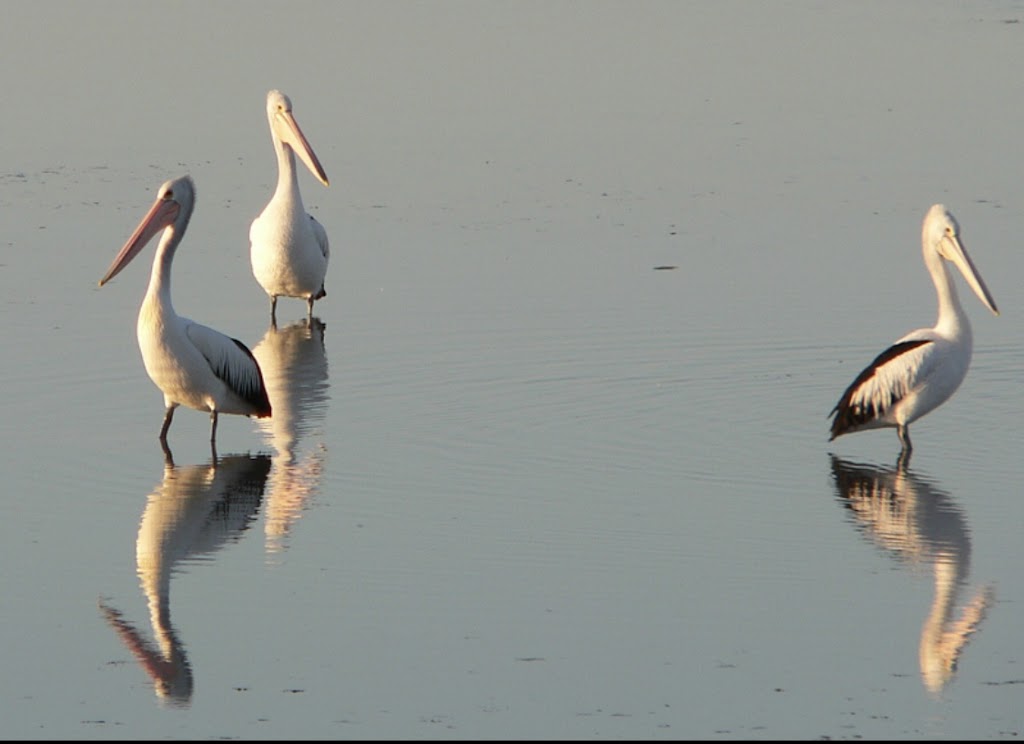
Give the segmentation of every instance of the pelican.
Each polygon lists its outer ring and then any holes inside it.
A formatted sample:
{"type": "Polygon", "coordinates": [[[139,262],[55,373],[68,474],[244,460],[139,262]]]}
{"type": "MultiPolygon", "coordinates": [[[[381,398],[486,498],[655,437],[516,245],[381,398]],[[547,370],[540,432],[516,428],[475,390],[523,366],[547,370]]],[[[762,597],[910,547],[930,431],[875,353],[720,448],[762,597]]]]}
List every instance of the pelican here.
{"type": "Polygon", "coordinates": [[[272,198],[249,228],[252,274],[270,297],[272,322],[276,322],[276,304],[279,296],[305,298],[308,308],[308,318],[312,318],[314,301],[326,296],[325,277],[329,259],[329,244],[326,232],[322,225],[305,211],[299,189],[295,158],[296,153],[308,168],[324,186],[329,186],[329,181],[316,155],[293,116],[291,100],[279,90],[270,90],[266,99],[266,111],[278,165],[278,182],[272,198]]]}
{"type": "Polygon", "coordinates": [[[874,359],[847,388],[829,415],[833,417],[830,440],[847,433],[884,427],[895,427],[902,446],[901,455],[908,457],[912,448],[908,426],[949,399],[965,378],[972,355],[972,335],[968,318],[961,305],[947,261],[957,267],[979,299],[995,315],[1000,315],[995,302],[961,241],[959,224],[945,206],[936,203],[926,213],[922,227],[923,260],[935,286],[938,298],[938,318],[934,327],[914,330],[901,338],[874,359]]]}
{"type": "Polygon", "coordinates": [[[193,211],[196,191],[192,180],[188,175],[162,183],[152,206],[118,254],[99,283],[101,287],[117,275],[157,233],[162,230],[153,263],[149,285],[141,306],[137,323],[137,338],[147,373],[164,395],[166,410],[159,438],[164,451],[168,452],[166,437],[176,408],[182,404],[193,409],[210,412],[211,422],[210,442],[214,453],[219,412],[264,418],[271,416],[271,406],[260,367],[249,349],[242,342],[176,314],[171,301],[171,267],[175,251],[181,241],[193,211]]]}

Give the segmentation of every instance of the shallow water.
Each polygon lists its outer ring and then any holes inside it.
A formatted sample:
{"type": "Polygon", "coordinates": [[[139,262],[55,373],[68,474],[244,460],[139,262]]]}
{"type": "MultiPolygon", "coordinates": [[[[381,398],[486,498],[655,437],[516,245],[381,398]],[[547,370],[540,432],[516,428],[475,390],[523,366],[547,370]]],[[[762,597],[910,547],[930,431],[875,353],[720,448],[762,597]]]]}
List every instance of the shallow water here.
{"type": "Polygon", "coordinates": [[[169,15],[145,4],[15,4],[0,36],[11,116],[0,149],[4,305],[2,553],[4,730],[10,738],[1015,738],[1021,733],[1019,475],[1022,268],[1018,136],[1024,124],[1020,77],[1024,9],[1020,4],[604,3],[330,3],[186,6],[169,15]],[[187,171],[196,179],[199,203],[173,267],[176,309],[248,343],[263,366],[276,415],[268,422],[221,416],[214,462],[207,414],[180,409],[169,434],[170,463],[157,442],[163,399],[143,371],[133,329],[153,247],[102,290],[95,284],[164,181],[187,171]],[[908,470],[898,472],[896,433],[880,430],[827,441],[829,409],[863,365],[903,332],[933,322],[936,299],[920,260],[920,218],[934,201],[949,205],[1002,313],[995,318],[959,283],[976,335],[972,369],[956,397],[913,427],[915,450],[908,470]],[[281,300],[276,330],[248,264],[247,225],[269,197],[275,173],[262,102],[268,87],[284,89],[332,182],[327,190],[301,172],[302,196],[332,237],[328,290],[307,327],[302,301],[281,300]]]}

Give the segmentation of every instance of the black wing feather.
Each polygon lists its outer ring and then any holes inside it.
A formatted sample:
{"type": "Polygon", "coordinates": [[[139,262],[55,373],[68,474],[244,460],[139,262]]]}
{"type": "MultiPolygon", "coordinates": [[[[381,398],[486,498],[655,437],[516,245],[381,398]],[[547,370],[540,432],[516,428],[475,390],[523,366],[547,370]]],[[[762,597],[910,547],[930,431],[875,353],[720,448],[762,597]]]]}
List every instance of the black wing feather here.
{"type": "Polygon", "coordinates": [[[830,441],[840,435],[857,428],[873,420],[883,414],[885,410],[901,398],[895,397],[883,406],[876,406],[874,403],[851,405],[852,397],[856,391],[876,374],[877,370],[892,360],[927,343],[931,343],[930,339],[919,339],[894,344],[877,356],[858,376],[844,392],[840,399],[829,415],[834,417],[831,427],[830,441]]]}

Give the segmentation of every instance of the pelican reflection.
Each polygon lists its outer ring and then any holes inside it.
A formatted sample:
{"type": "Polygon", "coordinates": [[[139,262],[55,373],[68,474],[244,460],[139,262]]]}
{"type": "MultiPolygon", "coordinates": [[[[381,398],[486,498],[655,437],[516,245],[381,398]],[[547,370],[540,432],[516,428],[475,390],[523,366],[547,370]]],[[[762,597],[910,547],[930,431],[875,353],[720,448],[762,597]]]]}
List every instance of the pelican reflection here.
{"type": "Polygon", "coordinates": [[[170,584],[177,565],[183,561],[213,554],[229,543],[237,540],[255,518],[260,505],[271,463],[269,455],[231,455],[212,460],[206,465],[176,466],[168,454],[162,481],[148,498],[140,523],[136,543],[136,562],[140,584],[148,605],[154,642],[149,642],[120,611],[100,600],[101,612],[150,677],[159,701],[178,707],[190,705],[193,689],[192,670],[183,645],[171,622],[170,609],[170,584]]]}
{"type": "Polygon", "coordinates": [[[994,599],[994,589],[984,585],[962,608],[958,618],[955,614],[961,591],[966,587],[970,564],[971,546],[966,519],[951,497],[932,483],[912,472],[902,458],[895,468],[882,468],[847,461],[832,455],[832,472],[838,496],[851,513],[857,526],[879,546],[899,560],[915,566],[931,567],[934,578],[934,595],[931,608],[922,628],[919,647],[920,671],[924,685],[932,693],[939,693],[954,676],[960,655],[973,633],[977,631],[994,599]]]}
{"type": "Polygon", "coordinates": [[[265,542],[267,553],[281,550],[294,522],[300,517],[320,485],[326,451],[322,435],[322,425],[329,397],[328,365],[325,347],[325,325],[317,316],[278,328],[273,322],[263,337],[253,348],[253,353],[261,367],[274,412],[273,418],[257,421],[275,451],[274,465],[270,475],[265,512],[265,542]]]}

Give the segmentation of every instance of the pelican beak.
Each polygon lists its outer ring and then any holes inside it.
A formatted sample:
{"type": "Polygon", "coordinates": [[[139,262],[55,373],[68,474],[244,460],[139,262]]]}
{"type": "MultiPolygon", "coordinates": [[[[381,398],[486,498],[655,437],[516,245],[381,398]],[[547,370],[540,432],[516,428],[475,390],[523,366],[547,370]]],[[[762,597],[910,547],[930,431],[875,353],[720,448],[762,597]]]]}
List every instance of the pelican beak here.
{"type": "Polygon", "coordinates": [[[159,197],[139,224],[131,236],[118,253],[107,272],[99,282],[100,287],[112,279],[135,257],[154,235],[166,227],[173,225],[180,211],[180,205],[173,200],[159,197]]]}
{"type": "Polygon", "coordinates": [[[994,315],[1000,315],[999,311],[992,296],[957,235],[949,235],[943,240],[948,250],[948,258],[955,264],[979,299],[987,306],[994,315]]]}
{"type": "Polygon", "coordinates": [[[329,181],[321,164],[290,110],[281,110],[275,116],[275,120],[279,125],[279,135],[282,141],[290,146],[298,155],[308,168],[324,186],[329,186],[329,181]]]}

